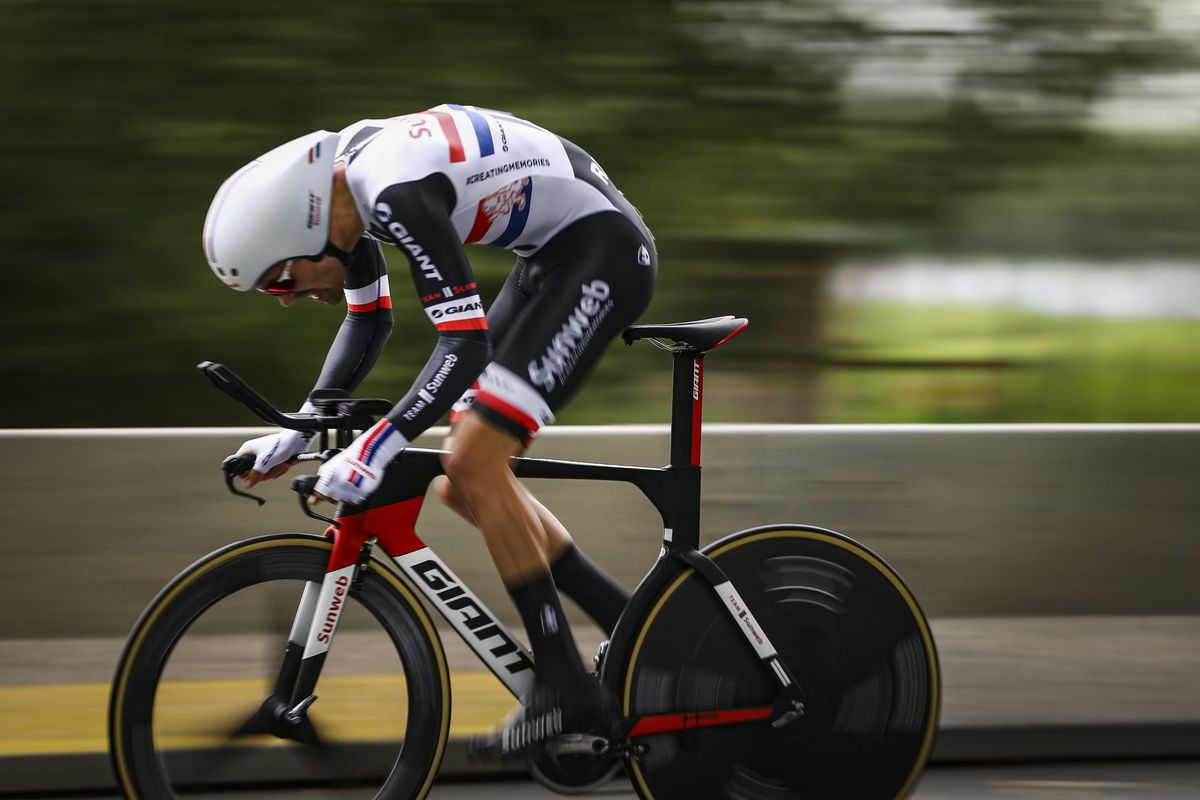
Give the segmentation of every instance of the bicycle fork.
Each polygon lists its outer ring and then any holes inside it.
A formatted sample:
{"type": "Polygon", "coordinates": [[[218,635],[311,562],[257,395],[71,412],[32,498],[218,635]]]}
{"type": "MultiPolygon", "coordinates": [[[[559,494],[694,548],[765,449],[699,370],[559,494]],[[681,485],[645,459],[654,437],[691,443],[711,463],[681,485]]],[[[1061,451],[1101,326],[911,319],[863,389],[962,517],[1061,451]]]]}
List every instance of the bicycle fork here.
{"type": "Polygon", "coordinates": [[[300,728],[299,735],[284,736],[319,745],[306,717],[307,709],[318,699],[315,690],[327,654],[352,590],[356,588],[377,540],[372,536],[343,528],[333,533],[334,545],[327,571],[321,583],[306,581],[289,635],[282,662],[272,691],[258,717],[270,716],[270,731],[282,736],[290,728],[300,728]]]}

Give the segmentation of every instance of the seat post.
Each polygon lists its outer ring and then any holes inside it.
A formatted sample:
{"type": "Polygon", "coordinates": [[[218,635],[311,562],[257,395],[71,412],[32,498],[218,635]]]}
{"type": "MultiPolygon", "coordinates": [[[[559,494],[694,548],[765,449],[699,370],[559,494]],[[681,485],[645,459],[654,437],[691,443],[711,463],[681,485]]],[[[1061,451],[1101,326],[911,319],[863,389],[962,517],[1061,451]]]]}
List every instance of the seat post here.
{"type": "Polygon", "coordinates": [[[671,419],[671,467],[700,466],[700,430],[702,418],[704,352],[686,348],[676,351],[673,356],[672,412],[671,419]]]}

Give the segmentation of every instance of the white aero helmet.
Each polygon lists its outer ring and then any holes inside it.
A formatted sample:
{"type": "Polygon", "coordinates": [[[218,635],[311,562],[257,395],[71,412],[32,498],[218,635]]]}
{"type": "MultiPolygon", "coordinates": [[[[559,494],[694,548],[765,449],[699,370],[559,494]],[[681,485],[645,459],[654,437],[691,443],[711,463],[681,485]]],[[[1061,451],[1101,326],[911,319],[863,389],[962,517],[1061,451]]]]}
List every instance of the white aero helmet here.
{"type": "Polygon", "coordinates": [[[203,246],[207,260],[216,275],[229,287],[241,291],[251,290],[270,267],[281,260],[301,256],[316,256],[323,252],[328,240],[334,163],[339,134],[322,130],[305,135],[265,153],[236,172],[224,182],[216,194],[206,217],[203,234],[203,246]]]}

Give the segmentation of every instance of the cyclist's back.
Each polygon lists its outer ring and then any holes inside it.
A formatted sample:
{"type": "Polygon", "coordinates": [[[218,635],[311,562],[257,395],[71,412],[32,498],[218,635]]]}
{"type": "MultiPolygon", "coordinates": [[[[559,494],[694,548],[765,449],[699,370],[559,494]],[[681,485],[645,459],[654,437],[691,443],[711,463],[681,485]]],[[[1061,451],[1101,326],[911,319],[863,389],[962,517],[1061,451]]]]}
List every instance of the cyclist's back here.
{"type": "Polygon", "coordinates": [[[573,222],[598,212],[617,211],[644,229],[640,216],[614,185],[597,162],[580,147],[554,133],[504,112],[446,103],[422,113],[381,120],[362,120],[341,131],[341,157],[347,161],[347,177],[364,220],[372,220],[369,235],[392,244],[414,233],[394,226],[399,212],[388,201],[389,188],[397,184],[418,184],[452,202],[450,218],[459,243],[504,247],[524,256],[532,253],[573,222]]]}

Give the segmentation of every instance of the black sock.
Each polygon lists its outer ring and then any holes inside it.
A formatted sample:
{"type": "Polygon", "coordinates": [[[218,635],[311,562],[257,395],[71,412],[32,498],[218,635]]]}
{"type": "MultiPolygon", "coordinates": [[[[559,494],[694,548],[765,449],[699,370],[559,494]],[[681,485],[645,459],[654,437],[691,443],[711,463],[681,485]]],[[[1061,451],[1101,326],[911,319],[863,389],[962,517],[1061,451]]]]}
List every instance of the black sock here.
{"type": "Polygon", "coordinates": [[[573,689],[586,679],[586,674],[550,572],[516,587],[507,588],[521,616],[528,635],[536,664],[538,683],[556,689],[573,689]]]}
{"type": "Polygon", "coordinates": [[[611,636],[617,622],[631,596],[605,572],[572,543],[550,568],[556,585],[611,636]]]}

